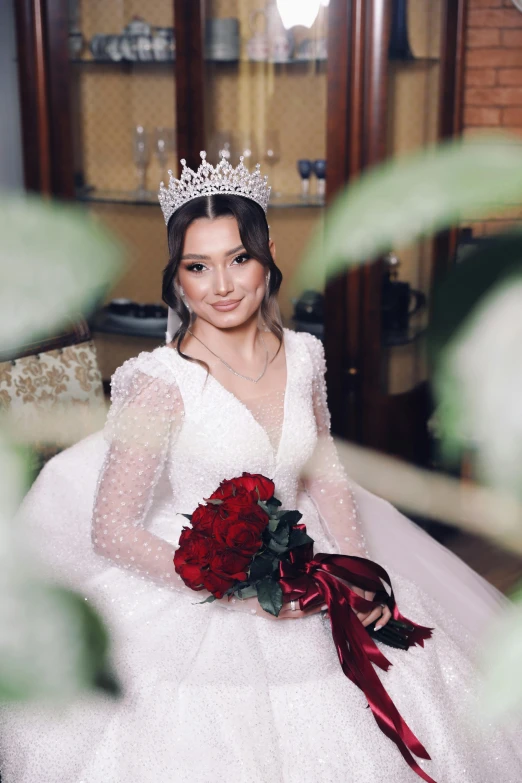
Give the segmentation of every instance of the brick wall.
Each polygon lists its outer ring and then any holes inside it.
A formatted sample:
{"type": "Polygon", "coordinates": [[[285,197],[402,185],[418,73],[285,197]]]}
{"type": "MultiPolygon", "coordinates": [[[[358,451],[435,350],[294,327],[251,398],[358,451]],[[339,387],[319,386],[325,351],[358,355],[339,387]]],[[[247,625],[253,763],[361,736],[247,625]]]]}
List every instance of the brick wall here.
{"type": "MultiPolygon", "coordinates": [[[[510,0],[468,0],[468,17],[466,47],[465,103],[464,120],[466,135],[481,131],[504,129],[522,138],[522,12],[518,11],[510,0]]],[[[522,222],[522,204],[485,221],[472,221],[474,233],[479,235],[506,228],[513,224],[522,222]]]]}

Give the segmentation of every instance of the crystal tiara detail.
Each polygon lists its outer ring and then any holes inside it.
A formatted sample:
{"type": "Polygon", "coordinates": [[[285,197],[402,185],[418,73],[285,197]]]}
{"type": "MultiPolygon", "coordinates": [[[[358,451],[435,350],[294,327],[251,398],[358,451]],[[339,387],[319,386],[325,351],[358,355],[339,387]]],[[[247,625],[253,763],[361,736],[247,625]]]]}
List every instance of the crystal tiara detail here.
{"type": "Polygon", "coordinates": [[[252,173],[244,166],[242,155],[239,164],[236,169],[223,157],[215,167],[206,161],[206,151],[200,152],[202,163],[196,172],[187,167],[186,160],[181,160],[183,170],[179,179],[174,178],[169,169],[170,178],[168,188],[161,182],[158,197],[166,224],[177,209],[186,203],[198,197],[219,194],[225,194],[238,195],[255,201],[267,212],[271,188],[268,184],[268,176],[263,177],[260,172],[260,164],[256,165],[255,169],[252,173]]]}

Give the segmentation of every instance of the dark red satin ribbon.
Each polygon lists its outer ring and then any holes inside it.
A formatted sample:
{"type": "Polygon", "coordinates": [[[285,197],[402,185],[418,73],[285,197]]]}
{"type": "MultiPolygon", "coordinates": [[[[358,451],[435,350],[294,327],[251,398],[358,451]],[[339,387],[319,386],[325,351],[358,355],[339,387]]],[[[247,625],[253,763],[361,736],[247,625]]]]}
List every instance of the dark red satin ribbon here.
{"type": "MultiPolygon", "coordinates": [[[[383,733],[393,741],[412,770],[428,783],[437,783],[418,764],[412,754],[430,761],[429,754],[402,718],[371,664],[385,671],[392,665],[379,649],[353,611],[368,612],[385,602],[391,610],[394,619],[410,624],[414,630],[408,633],[408,647],[416,645],[424,646],[424,641],[430,638],[433,630],[416,624],[402,616],[397,607],[390,579],[386,571],[380,566],[372,561],[354,556],[323,554],[313,555],[313,544],[307,544],[290,551],[290,561],[280,561],[280,585],[287,600],[299,600],[300,608],[306,609],[323,604],[327,605],[334,639],[342,669],[346,676],[364,692],[376,721],[383,733]],[[356,594],[344,582],[375,593],[375,601],[369,601],[356,594]],[[390,595],[384,590],[382,581],[390,587],[390,595]]],[[[306,531],[305,525],[296,525],[300,529],[306,531]]]]}

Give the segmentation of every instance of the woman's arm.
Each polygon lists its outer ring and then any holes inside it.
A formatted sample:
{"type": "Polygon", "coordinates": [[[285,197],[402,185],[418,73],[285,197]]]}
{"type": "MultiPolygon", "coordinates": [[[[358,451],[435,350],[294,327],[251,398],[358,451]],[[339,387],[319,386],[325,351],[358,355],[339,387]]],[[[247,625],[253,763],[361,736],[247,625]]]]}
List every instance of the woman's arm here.
{"type": "MultiPolygon", "coordinates": [[[[95,552],[115,565],[174,590],[189,593],[197,603],[210,595],[207,591],[196,592],[185,585],[174,569],[173,558],[177,547],[149,531],[143,524],[152,503],[154,492],[163,471],[169,450],[183,423],[184,411],[181,395],[175,383],[154,377],[137,370],[129,374],[128,367],[116,371],[113,381],[112,403],[105,429],[105,436],[110,444],[98,481],[92,517],[92,543],[95,552]]],[[[255,613],[263,613],[256,600],[228,602],[226,598],[218,602],[227,608],[255,613]]]]}
{"type": "Polygon", "coordinates": [[[335,444],[330,431],[330,416],[327,403],[327,395],[325,377],[326,365],[323,345],[318,339],[307,335],[313,368],[313,405],[318,437],[316,449],[305,479],[305,487],[316,507],[324,527],[332,543],[336,545],[342,554],[369,557],[363,532],[361,528],[356,501],[347,476],[339,458],[335,444]]]}

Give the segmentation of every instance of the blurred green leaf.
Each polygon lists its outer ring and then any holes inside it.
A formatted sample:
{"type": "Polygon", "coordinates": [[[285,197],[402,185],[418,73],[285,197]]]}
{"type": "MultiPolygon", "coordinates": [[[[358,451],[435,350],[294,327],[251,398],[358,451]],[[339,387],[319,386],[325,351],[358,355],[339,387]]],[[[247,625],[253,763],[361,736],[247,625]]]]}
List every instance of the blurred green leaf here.
{"type": "Polygon", "coordinates": [[[40,581],[30,574],[26,563],[20,565],[23,574],[2,574],[2,595],[0,603],[0,701],[39,699],[71,699],[86,689],[101,688],[116,696],[121,689],[109,666],[107,633],[99,616],[83,597],[62,587],[40,581]]]}
{"type": "Polygon", "coordinates": [[[522,200],[522,147],[509,136],[497,135],[488,138],[482,137],[480,141],[466,140],[452,141],[407,157],[395,158],[369,171],[339,195],[327,212],[324,227],[317,230],[309,246],[303,263],[298,270],[294,287],[300,290],[321,288],[324,277],[330,278],[350,266],[373,260],[385,252],[457,224],[464,213],[472,213],[478,216],[522,200]]]}
{"type": "Polygon", "coordinates": [[[463,260],[454,266],[446,277],[434,288],[430,320],[427,335],[427,346],[432,364],[436,362],[440,353],[455,336],[468,318],[472,317],[476,306],[480,304],[485,295],[489,294],[496,285],[509,277],[522,276],[522,232],[511,232],[488,237],[467,252],[463,260]]]}
{"type": "Polygon", "coordinates": [[[518,721],[522,712],[522,678],[518,676],[522,654],[522,583],[515,591],[511,598],[516,601],[494,625],[488,629],[488,639],[482,654],[482,661],[486,675],[482,690],[482,698],[490,717],[496,720],[515,717],[518,721]]]}
{"type": "Polygon", "coordinates": [[[102,687],[112,694],[118,693],[119,687],[108,665],[108,637],[100,618],[83,597],[42,579],[39,574],[40,568],[30,557],[24,535],[23,519],[18,518],[15,526],[12,521],[27,488],[29,459],[27,448],[12,448],[0,434],[0,700],[21,700],[37,698],[70,698],[87,688],[102,687]]]}
{"type": "Polygon", "coordinates": [[[2,272],[2,284],[0,288],[0,344],[2,352],[8,353],[27,341],[48,335],[61,327],[71,318],[77,321],[79,313],[90,310],[104,294],[108,286],[120,269],[123,257],[122,247],[100,222],[90,217],[84,209],[43,200],[35,196],[15,196],[5,193],[0,195],[0,261],[2,272]]]}
{"type": "Polygon", "coordinates": [[[438,405],[437,414],[439,433],[442,438],[445,456],[454,459],[464,448],[473,459],[475,476],[499,490],[518,498],[522,498],[522,409],[520,394],[522,386],[522,363],[519,358],[522,341],[522,277],[519,272],[504,279],[483,296],[467,318],[463,320],[453,337],[438,354],[434,385],[438,405]]]}

